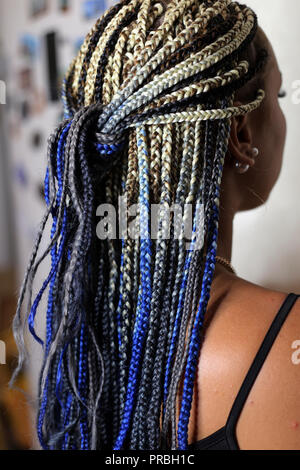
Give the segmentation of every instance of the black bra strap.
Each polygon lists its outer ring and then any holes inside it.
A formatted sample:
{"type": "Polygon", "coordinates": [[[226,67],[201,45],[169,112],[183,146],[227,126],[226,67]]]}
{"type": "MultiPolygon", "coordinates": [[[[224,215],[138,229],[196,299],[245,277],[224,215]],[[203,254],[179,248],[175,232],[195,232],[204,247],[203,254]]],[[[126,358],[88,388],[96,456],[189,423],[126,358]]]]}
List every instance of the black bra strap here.
{"type": "Polygon", "coordinates": [[[231,409],[226,426],[226,436],[231,449],[239,449],[236,437],[235,430],[238,419],[252,387],[259,373],[270,350],[280,330],[295,302],[300,295],[290,293],[286,298],[271,325],[259,349],[242,385],[231,409]]]}

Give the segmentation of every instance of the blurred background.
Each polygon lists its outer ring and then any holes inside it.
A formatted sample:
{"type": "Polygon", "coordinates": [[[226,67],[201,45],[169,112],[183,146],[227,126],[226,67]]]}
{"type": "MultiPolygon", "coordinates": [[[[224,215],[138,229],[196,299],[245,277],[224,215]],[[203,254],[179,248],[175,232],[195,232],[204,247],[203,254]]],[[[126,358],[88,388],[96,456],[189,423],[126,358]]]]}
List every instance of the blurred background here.
{"type": "MultiPolygon", "coordinates": [[[[28,392],[30,399],[27,405],[22,392],[9,390],[7,383],[16,360],[16,351],[10,327],[15,310],[17,294],[27,265],[37,229],[45,208],[43,196],[43,183],[46,165],[46,151],[47,137],[61,119],[62,111],[59,92],[61,80],[69,64],[81,45],[85,36],[98,17],[116,1],[94,0],[0,0],[0,449],[19,449],[38,448],[34,435],[35,398],[41,357],[40,347],[27,338],[30,354],[29,369],[20,378],[17,385],[28,392]]],[[[235,220],[232,262],[240,276],[267,287],[284,291],[300,293],[300,247],[299,186],[300,164],[298,139],[300,119],[300,64],[298,46],[300,42],[300,0],[247,0],[247,4],[257,12],[260,22],[272,43],[283,75],[283,86],[288,96],[281,102],[288,121],[288,134],[283,167],[280,178],[267,203],[259,209],[238,215],[235,220]]],[[[39,274],[41,282],[48,269],[45,265],[39,274]]],[[[44,328],[41,319],[37,330],[44,328]]]]}

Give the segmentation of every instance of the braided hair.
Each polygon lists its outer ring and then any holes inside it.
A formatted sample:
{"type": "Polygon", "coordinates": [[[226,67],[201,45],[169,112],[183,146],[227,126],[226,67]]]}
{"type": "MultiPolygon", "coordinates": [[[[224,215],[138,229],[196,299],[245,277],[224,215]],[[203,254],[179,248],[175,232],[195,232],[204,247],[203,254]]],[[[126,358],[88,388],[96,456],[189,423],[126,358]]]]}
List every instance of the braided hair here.
{"type": "Polygon", "coordinates": [[[193,395],[193,389],[201,342],[201,332],[209,298],[216,257],[219,217],[220,188],[232,117],[248,113],[260,106],[265,94],[256,81],[266,61],[266,50],[250,51],[257,31],[257,17],[250,8],[230,0],[173,0],[166,3],[155,0],[121,0],[102,16],[88,35],[63,82],[63,99],[65,118],[49,139],[45,192],[47,206],[23,283],[14,324],[14,331],[19,350],[19,362],[13,378],[17,375],[27,358],[23,334],[27,323],[34,338],[43,346],[44,357],[40,375],[37,432],[43,449],[183,449],[188,446],[188,425],[193,395]],[[97,237],[97,208],[104,204],[116,207],[121,197],[126,198],[125,215],[130,215],[129,207],[136,205],[138,216],[132,224],[140,233],[135,237],[97,237]],[[174,204],[182,208],[191,204],[192,236],[188,250],[183,234],[183,225],[171,217],[168,237],[162,236],[168,228],[163,216],[165,208],[174,204]],[[52,258],[49,274],[33,300],[33,282],[39,266],[48,257],[52,258]],[[36,331],[35,320],[41,298],[47,293],[45,338],[40,338],[36,331]],[[234,94],[252,82],[253,100],[234,107],[234,94]],[[159,205],[157,237],[151,237],[150,211],[153,204],[159,205]],[[52,221],[51,237],[45,250],[40,254],[39,247],[50,217],[52,221]],[[176,412],[179,387],[182,391],[179,416],[176,412]],[[21,309],[26,293],[28,297],[27,309],[21,309]],[[201,230],[201,241],[197,244],[197,231],[201,230]],[[203,208],[199,227],[199,207],[203,208]]]}

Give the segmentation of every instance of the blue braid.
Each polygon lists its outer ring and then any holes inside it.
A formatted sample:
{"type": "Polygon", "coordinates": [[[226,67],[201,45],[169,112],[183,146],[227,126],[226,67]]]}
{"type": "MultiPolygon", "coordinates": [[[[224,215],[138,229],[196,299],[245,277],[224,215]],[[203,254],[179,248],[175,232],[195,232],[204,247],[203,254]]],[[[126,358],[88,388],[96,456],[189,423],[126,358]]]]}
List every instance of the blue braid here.
{"type": "MultiPolygon", "coordinates": [[[[190,341],[184,380],[183,391],[178,426],[178,450],[186,450],[188,443],[188,426],[193,395],[193,391],[194,381],[198,364],[201,337],[199,333],[203,325],[206,310],[210,294],[211,286],[215,268],[216,260],[219,220],[220,193],[221,177],[223,170],[227,145],[227,140],[223,137],[229,134],[229,121],[224,121],[225,128],[219,128],[221,138],[217,143],[216,155],[220,153],[220,159],[217,164],[216,179],[214,178],[212,189],[212,205],[208,227],[207,252],[203,277],[199,306],[194,323],[190,341]]],[[[225,101],[222,105],[227,105],[225,101]]]]}
{"type": "Polygon", "coordinates": [[[99,144],[101,143],[96,144],[97,151],[102,155],[112,155],[119,151],[123,148],[124,144],[125,143],[117,144],[119,145],[111,144],[99,144]]]}
{"type": "MultiPolygon", "coordinates": [[[[66,135],[71,126],[70,122],[63,130],[58,146],[57,153],[57,177],[58,181],[57,204],[57,208],[61,201],[63,180],[64,158],[64,154],[66,143],[66,135]]],[[[56,276],[53,276],[51,282],[49,290],[47,315],[46,354],[48,353],[52,337],[52,325],[53,303],[53,292],[56,276]]],[[[56,252],[57,248],[57,244],[54,245],[51,251],[52,265],[53,267],[57,268],[62,255],[65,239],[67,220],[66,210],[64,213],[63,219],[61,236],[62,236],[61,244],[58,255],[56,252]]],[[[45,185],[45,198],[48,205],[49,203],[49,169],[47,169],[45,185]]],[[[57,218],[55,214],[53,214],[53,224],[51,234],[52,239],[56,231],[57,223],[57,218]]]]}
{"type": "Polygon", "coordinates": [[[135,401],[139,367],[141,362],[143,345],[146,337],[148,323],[149,319],[151,299],[151,250],[150,227],[149,179],[149,169],[148,152],[145,144],[146,136],[146,131],[144,127],[137,128],[137,138],[139,170],[139,178],[140,186],[139,201],[141,209],[140,220],[140,225],[141,251],[140,262],[141,280],[140,301],[137,308],[135,329],[133,338],[132,355],[129,368],[129,374],[126,401],[125,403],[123,417],[120,430],[113,450],[121,450],[130,424],[131,416],[135,401]]]}
{"type": "Polygon", "coordinates": [[[212,279],[215,267],[215,261],[217,248],[218,226],[218,218],[219,210],[218,206],[214,203],[211,217],[209,231],[213,228],[208,244],[208,252],[206,258],[200,301],[192,333],[184,380],[183,394],[182,398],[181,407],[178,425],[178,450],[186,450],[188,443],[188,425],[193,394],[193,387],[194,379],[198,362],[198,356],[200,345],[200,337],[199,332],[203,325],[204,316],[209,298],[212,279]]]}
{"type": "Polygon", "coordinates": [[[81,441],[81,450],[89,450],[88,430],[87,419],[86,397],[87,389],[87,339],[85,323],[83,320],[80,333],[80,352],[79,363],[78,384],[78,388],[80,395],[80,397],[83,402],[83,407],[81,411],[80,423],[81,441]]]}
{"type": "Polygon", "coordinates": [[[49,450],[49,446],[45,443],[43,433],[43,425],[46,412],[47,403],[48,399],[48,395],[47,393],[49,385],[49,378],[47,377],[45,385],[45,392],[42,398],[40,409],[38,417],[37,429],[37,433],[40,444],[44,451],[45,450],[49,450]]]}
{"type": "Polygon", "coordinates": [[[63,408],[64,408],[61,398],[62,378],[62,369],[63,359],[69,345],[69,343],[67,343],[64,347],[61,353],[58,365],[56,379],[56,391],[55,389],[57,399],[62,409],[63,408]]]}
{"type": "MultiPolygon", "coordinates": [[[[34,324],[38,306],[43,295],[43,294],[52,278],[55,279],[55,275],[60,259],[56,253],[56,245],[52,249],[53,256],[52,261],[52,267],[49,275],[43,284],[41,289],[38,294],[32,306],[30,314],[28,319],[29,329],[31,333],[35,340],[43,346],[44,342],[38,337],[35,331],[34,324]]],[[[66,135],[69,129],[71,124],[69,123],[62,132],[58,143],[57,154],[57,169],[58,187],[56,203],[57,207],[59,206],[61,200],[62,192],[62,162],[63,154],[65,146],[66,135]]],[[[49,169],[47,169],[45,181],[45,197],[47,205],[49,205],[49,169]]],[[[57,219],[53,211],[53,224],[51,234],[52,239],[56,231],[57,219]]],[[[62,256],[62,250],[60,250],[61,254],[62,256]]]]}
{"type": "MultiPolygon", "coordinates": [[[[48,355],[52,337],[53,302],[53,291],[57,274],[57,269],[63,254],[65,242],[67,221],[66,212],[64,214],[61,233],[62,237],[58,253],[56,254],[57,244],[54,245],[51,251],[52,265],[50,274],[44,284],[42,289],[39,294],[39,301],[36,301],[35,310],[31,309],[30,325],[31,331],[35,336],[34,327],[34,319],[38,305],[43,293],[51,279],[48,296],[46,328],[46,344],[45,355],[48,355]]],[[[71,124],[70,122],[63,130],[59,140],[57,151],[57,171],[58,185],[57,200],[56,202],[58,207],[60,203],[62,194],[62,187],[64,160],[64,153],[66,142],[66,136],[71,124]]],[[[38,419],[37,432],[40,443],[43,449],[48,449],[43,438],[43,425],[48,399],[48,392],[49,382],[47,377],[38,419]]],[[[48,206],[50,205],[49,188],[49,168],[47,168],[45,179],[45,199],[48,206]]],[[[53,211],[53,223],[51,231],[51,237],[52,239],[56,231],[57,221],[55,213],[53,211]]]]}
{"type": "Polygon", "coordinates": [[[46,173],[44,183],[44,194],[46,203],[49,208],[50,203],[49,190],[49,169],[47,166],[46,173]]]}
{"type": "MultiPolygon", "coordinates": [[[[65,409],[64,427],[66,427],[67,426],[69,422],[70,414],[72,403],[72,395],[69,393],[67,397],[67,399],[65,409]]],[[[63,450],[67,450],[66,449],[68,445],[69,433],[66,433],[65,435],[63,447],[63,450]]]]}

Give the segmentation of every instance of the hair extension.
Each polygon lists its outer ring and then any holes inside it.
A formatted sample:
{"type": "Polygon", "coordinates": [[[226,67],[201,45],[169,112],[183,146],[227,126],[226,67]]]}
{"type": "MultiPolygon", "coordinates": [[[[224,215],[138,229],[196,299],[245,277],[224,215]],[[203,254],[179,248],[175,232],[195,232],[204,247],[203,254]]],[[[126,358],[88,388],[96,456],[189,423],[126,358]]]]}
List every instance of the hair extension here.
{"type": "Polygon", "coordinates": [[[13,328],[19,351],[19,361],[12,382],[28,359],[24,339],[26,322],[30,332],[43,349],[44,358],[40,373],[37,433],[43,449],[107,450],[136,449],[186,449],[188,444],[188,426],[202,338],[202,332],[215,266],[219,220],[220,189],[232,118],[249,113],[259,107],[264,98],[262,72],[268,53],[256,45],[257,17],[250,8],[230,0],[182,0],[178,1],[122,0],[107,11],[97,22],[86,38],[77,57],[72,62],[61,87],[65,118],[49,139],[45,191],[46,209],[22,285],[13,328]],[[40,265],[47,257],[51,257],[49,274],[33,299],[34,282],[40,265]],[[106,234],[98,230],[99,208],[115,208],[113,220],[100,220],[106,234]],[[45,317],[46,330],[39,336],[35,327],[37,315],[45,317]],[[235,96],[243,93],[243,105],[234,106],[235,96]],[[40,253],[41,240],[50,236],[45,250],[40,253]],[[154,230],[152,216],[154,204],[157,210],[154,230]],[[47,307],[42,307],[41,300],[47,294],[47,307]],[[185,236],[188,223],[191,230],[190,237],[185,236]],[[52,228],[48,236],[48,223],[51,216],[52,228]]]}

